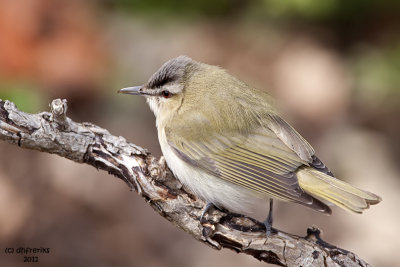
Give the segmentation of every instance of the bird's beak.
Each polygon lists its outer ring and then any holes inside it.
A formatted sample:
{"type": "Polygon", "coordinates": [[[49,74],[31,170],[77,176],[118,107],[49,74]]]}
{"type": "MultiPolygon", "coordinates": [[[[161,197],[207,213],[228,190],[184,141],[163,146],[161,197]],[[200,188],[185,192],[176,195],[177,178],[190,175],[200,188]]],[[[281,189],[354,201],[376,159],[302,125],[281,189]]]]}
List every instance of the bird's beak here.
{"type": "Polygon", "coordinates": [[[130,94],[133,95],[144,95],[144,93],[140,90],[144,87],[142,86],[136,86],[132,87],[129,87],[123,88],[118,91],[118,93],[130,94]]]}

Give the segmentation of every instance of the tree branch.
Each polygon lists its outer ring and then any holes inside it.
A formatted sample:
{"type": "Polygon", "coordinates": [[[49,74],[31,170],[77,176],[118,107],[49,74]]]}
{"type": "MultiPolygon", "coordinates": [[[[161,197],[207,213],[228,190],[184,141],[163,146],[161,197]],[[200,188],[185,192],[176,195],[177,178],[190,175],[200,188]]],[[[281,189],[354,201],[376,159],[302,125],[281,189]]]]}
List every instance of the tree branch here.
{"type": "Polygon", "coordinates": [[[37,114],[29,114],[19,111],[12,102],[0,100],[0,139],[27,149],[32,149],[55,154],[77,162],[91,165],[98,169],[105,170],[126,182],[129,187],[137,191],[155,211],[199,241],[217,249],[228,248],[240,253],[248,254],[262,261],[282,266],[370,266],[353,253],[326,243],[321,239],[319,230],[315,228],[309,228],[305,237],[293,235],[274,229],[270,237],[266,239],[264,225],[254,219],[241,215],[214,210],[209,212],[206,217],[207,221],[201,225],[199,219],[204,202],[184,188],[168,169],[163,158],[158,160],[143,148],[127,142],[124,138],[111,135],[108,131],[90,123],[76,123],[66,116],[67,105],[65,100],[56,99],[51,104],[52,113],[44,112],[37,114]]]}

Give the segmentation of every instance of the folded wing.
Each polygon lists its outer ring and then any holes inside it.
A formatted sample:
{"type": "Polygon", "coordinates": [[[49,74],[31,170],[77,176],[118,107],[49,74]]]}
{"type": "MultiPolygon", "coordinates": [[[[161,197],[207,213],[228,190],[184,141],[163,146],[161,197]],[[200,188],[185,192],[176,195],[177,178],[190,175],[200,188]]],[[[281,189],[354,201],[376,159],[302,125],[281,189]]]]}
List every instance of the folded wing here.
{"type": "Polygon", "coordinates": [[[329,207],[305,192],[300,187],[295,173],[300,166],[308,165],[313,155],[312,147],[288,124],[278,118],[272,122],[272,126],[261,126],[247,133],[227,135],[215,134],[208,136],[204,136],[200,139],[190,140],[184,136],[187,130],[183,131],[165,129],[168,142],[173,148],[174,152],[183,160],[188,163],[194,165],[219,178],[262,194],[283,200],[299,203],[325,213],[331,213],[329,207]],[[278,123],[283,123],[284,127],[279,128],[278,123]],[[295,142],[306,142],[299,144],[295,142]],[[287,138],[282,141],[282,137],[287,138]]]}

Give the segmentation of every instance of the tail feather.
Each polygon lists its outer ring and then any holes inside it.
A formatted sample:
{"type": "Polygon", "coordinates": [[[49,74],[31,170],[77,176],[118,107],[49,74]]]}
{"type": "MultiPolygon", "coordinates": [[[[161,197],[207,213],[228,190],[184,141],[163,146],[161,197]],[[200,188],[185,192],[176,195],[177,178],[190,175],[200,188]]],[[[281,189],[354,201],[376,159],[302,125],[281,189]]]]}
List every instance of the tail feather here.
{"type": "Polygon", "coordinates": [[[347,183],[337,179],[310,167],[306,167],[301,169],[296,173],[300,187],[305,191],[315,197],[332,203],[344,209],[357,213],[361,213],[371,205],[379,203],[382,199],[378,196],[374,194],[357,188],[347,183]]]}

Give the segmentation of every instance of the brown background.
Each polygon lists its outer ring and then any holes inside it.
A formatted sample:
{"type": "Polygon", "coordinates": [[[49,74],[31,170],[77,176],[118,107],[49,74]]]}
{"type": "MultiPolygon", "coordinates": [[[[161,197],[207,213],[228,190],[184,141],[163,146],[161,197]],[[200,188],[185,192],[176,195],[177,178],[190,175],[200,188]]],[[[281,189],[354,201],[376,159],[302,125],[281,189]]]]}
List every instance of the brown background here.
{"type": "MultiPolygon", "coordinates": [[[[141,84],[168,59],[183,54],[204,62],[220,65],[249,84],[267,90],[277,98],[287,118],[313,145],[321,159],[330,167],[337,177],[382,196],[383,202],[359,216],[334,208],[332,216],[328,217],[294,204],[277,203],[274,224],[277,228],[304,236],[307,226],[316,225],[322,229],[324,240],[356,253],[374,266],[400,266],[399,247],[400,199],[399,195],[400,121],[400,54],[398,6],[389,0],[388,6],[374,6],[370,3],[360,7],[350,7],[343,3],[326,7],[313,0],[305,6],[294,0],[281,5],[276,1],[260,1],[261,7],[248,1],[216,2],[205,1],[205,6],[192,6],[173,1],[168,5],[149,0],[153,5],[141,5],[134,1],[106,1],[32,0],[28,1],[0,1],[0,98],[14,100],[21,109],[31,112],[46,110],[51,98],[68,98],[70,117],[77,121],[91,121],[149,150],[157,156],[161,155],[157,139],[154,118],[142,98],[115,94],[119,88],[141,84]]],[[[56,156],[25,150],[0,142],[0,266],[25,266],[22,255],[5,255],[6,247],[49,247],[50,254],[38,254],[40,266],[266,266],[249,257],[226,250],[216,251],[197,242],[158,215],[121,181],[87,166],[77,164],[56,156]]],[[[254,215],[260,219],[265,216],[267,206],[254,215]]]]}

